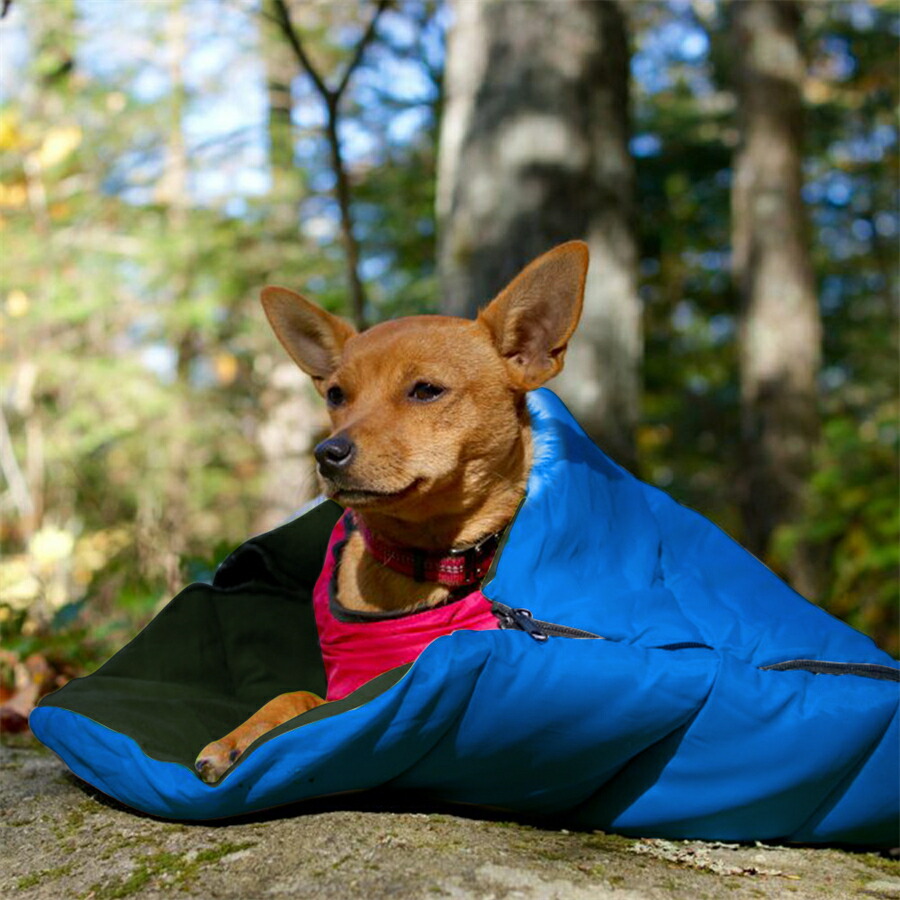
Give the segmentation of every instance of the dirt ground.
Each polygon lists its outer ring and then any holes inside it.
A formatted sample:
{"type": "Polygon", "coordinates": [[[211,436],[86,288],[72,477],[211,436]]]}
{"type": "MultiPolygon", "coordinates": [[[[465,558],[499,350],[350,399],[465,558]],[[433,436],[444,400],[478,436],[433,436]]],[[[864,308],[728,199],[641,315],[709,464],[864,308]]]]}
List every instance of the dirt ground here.
{"type": "Polygon", "coordinates": [[[656,900],[660,898],[795,898],[799,900],[900,897],[900,863],[883,855],[807,848],[633,839],[596,832],[578,832],[404,806],[358,796],[323,804],[296,806],[266,816],[216,825],[192,825],[153,820],[112,803],[78,780],[47,750],[32,745],[2,748],[0,766],[0,897],[27,900],[196,897],[201,898],[350,898],[356,900],[435,898],[494,900],[656,900]]]}

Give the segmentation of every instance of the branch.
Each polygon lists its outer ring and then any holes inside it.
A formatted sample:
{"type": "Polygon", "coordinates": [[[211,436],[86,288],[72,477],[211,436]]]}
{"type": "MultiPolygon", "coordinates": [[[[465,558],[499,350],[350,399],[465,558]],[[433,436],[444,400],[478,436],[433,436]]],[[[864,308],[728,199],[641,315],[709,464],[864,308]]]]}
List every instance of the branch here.
{"type": "Polygon", "coordinates": [[[272,0],[275,13],[275,20],[290,44],[301,65],[309,74],[317,90],[327,101],[332,93],[308,57],[293,25],[289,11],[284,0],[272,0]]]}
{"type": "Polygon", "coordinates": [[[28,519],[34,515],[35,507],[27,481],[17,461],[5,414],[0,405],[0,468],[8,484],[11,498],[23,518],[28,519]]]}
{"type": "Polygon", "coordinates": [[[273,19],[280,28],[293,50],[301,67],[309,74],[317,91],[325,103],[327,112],[326,135],[330,150],[332,167],[335,177],[335,195],[340,209],[341,235],[345,251],[347,278],[353,319],[359,331],[364,329],[366,300],[365,289],[359,274],[359,245],[354,233],[350,191],[350,182],[341,150],[338,134],[339,103],[352,74],[359,64],[367,47],[374,37],[379,17],[389,4],[390,0],[378,0],[375,12],[367,28],[357,44],[352,57],[336,87],[332,90],[312,63],[293,25],[286,0],[271,0],[274,13],[273,19]]]}
{"type": "Polygon", "coordinates": [[[336,106],[344,92],[354,71],[361,61],[367,47],[373,39],[379,18],[392,0],[378,0],[377,6],[366,30],[356,46],[352,57],[335,89],[330,88],[322,75],[313,64],[293,24],[290,11],[285,0],[272,0],[275,14],[274,18],[290,44],[300,64],[308,73],[318,92],[328,104],[336,106]]]}
{"type": "Polygon", "coordinates": [[[365,32],[357,45],[354,55],[347,68],[334,93],[336,102],[340,99],[346,87],[353,72],[361,61],[365,50],[373,38],[379,18],[389,4],[391,0],[379,0],[374,14],[365,32]]]}

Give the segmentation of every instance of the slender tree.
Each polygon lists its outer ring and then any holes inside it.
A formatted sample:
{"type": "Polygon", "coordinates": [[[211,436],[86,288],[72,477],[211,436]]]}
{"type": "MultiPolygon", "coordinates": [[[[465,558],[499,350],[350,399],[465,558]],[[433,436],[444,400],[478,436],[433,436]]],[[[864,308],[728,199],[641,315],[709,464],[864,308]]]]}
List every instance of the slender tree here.
{"type": "Polygon", "coordinates": [[[334,86],[330,86],[324,76],[314,64],[292,19],[290,8],[286,0],[273,0],[272,10],[276,21],[294,53],[298,64],[309,76],[326,109],[325,129],[335,181],[335,194],[340,212],[341,232],[346,258],[346,267],[352,318],[359,329],[365,327],[366,320],[365,309],[366,301],[365,290],[359,272],[359,244],[354,231],[349,178],[338,131],[340,105],[354,71],[362,60],[365,50],[374,38],[379,17],[388,5],[389,0],[379,0],[367,27],[354,48],[351,58],[334,86]]]}
{"type": "MultiPolygon", "coordinates": [[[[742,0],[731,6],[737,93],[741,123],[741,144],[735,161],[732,194],[733,271],[742,299],[740,336],[742,436],[746,453],[742,503],[746,543],[756,552],[765,555],[776,527],[799,517],[819,428],[817,380],[821,359],[821,323],[810,256],[802,197],[802,89],[805,67],[798,36],[801,20],[799,5],[788,0],[742,0]]],[[[815,566],[801,547],[789,564],[788,574],[799,591],[811,594],[816,591],[815,566]]]]}
{"type": "MultiPolygon", "coordinates": [[[[308,381],[271,336],[268,351],[260,354],[266,358],[267,373],[258,394],[256,440],[260,453],[260,509],[254,524],[261,531],[282,523],[317,491],[311,451],[325,426],[324,412],[311,396],[308,381]]],[[[282,22],[277,15],[276,0],[264,0],[259,23],[259,45],[265,66],[266,80],[268,155],[270,191],[268,228],[287,246],[301,241],[299,212],[304,193],[304,173],[296,164],[292,82],[297,72],[297,60],[291,45],[285,38],[282,22]]],[[[254,323],[265,332],[263,321],[258,316],[254,323]]]]}
{"type": "Polygon", "coordinates": [[[641,347],[640,309],[636,289],[636,242],[634,224],[634,169],[629,153],[628,44],[622,9],[613,0],[540,0],[534,3],[458,0],[452,4],[453,24],[448,39],[444,114],[440,145],[438,186],[439,258],[444,310],[456,314],[473,314],[524,264],[559,241],[582,237],[589,243],[592,257],[583,318],[557,387],[587,430],[625,464],[634,463],[633,429],[637,420],[641,347]]]}
{"type": "MultiPolygon", "coordinates": [[[[187,143],[184,132],[184,118],[188,104],[188,93],[185,77],[185,65],[189,50],[188,41],[188,18],[184,0],[168,0],[165,13],[164,36],[166,52],[166,69],[170,87],[168,97],[170,111],[165,138],[162,174],[155,188],[156,199],[166,209],[168,233],[180,236],[172,250],[170,283],[168,288],[172,305],[191,303],[192,249],[188,240],[188,222],[190,214],[189,180],[190,172],[187,143]]],[[[199,329],[190,321],[180,327],[177,334],[173,335],[177,355],[176,370],[179,379],[184,385],[190,380],[193,366],[199,354],[201,341],[199,329]]]]}
{"type": "Polygon", "coordinates": [[[294,158],[295,132],[292,118],[293,110],[292,82],[296,72],[297,63],[293,51],[284,37],[276,10],[276,0],[264,0],[263,9],[265,14],[260,17],[260,48],[266,72],[267,123],[272,200],[279,223],[288,228],[297,228],[302,179],[294,158]]]}
{"type": "MultiPolygon", "coordinates": [[[[36,399],[38,380],[43,374],[41,357],[28,345],[11,343],[14,376],[9,380],[17,389],[7,391],[0,405],[9,404],[12,422],[8,421],[6,411],[0,409],[0,469],[10,488],[12,500],[21,515],[20,528],[25,538],[42,525],[47,497],[46,424],[36,399]],[[13,436],[18,423],[24,433],[22,464],[17,459],[13,436]]],[[[24,118],[63,123],[59,135],[69,123],[67,104],[77,82],[76,56],[79,15],[75,0],[61,0],[43,15],[25,19],[26,31],[32,50],[31,74],[22,92],[24,118]]],[[[48,175],[46,154],[32,152],[24,155],[22,169],[31,230],[40,242],[41,252],[34,259],[29,276],[37,303],[45,310],[53,303],[63,267],[54,229],[52,207],[55,199],[48,175]]],[[[68,132],[78,142],[80,135],[74,129],[68,132]]],[[[1,13],[6,14],[10,5],[5,3],[1,13]]],[[[11,261],[16,254],[6,254],[11,261]]]]}

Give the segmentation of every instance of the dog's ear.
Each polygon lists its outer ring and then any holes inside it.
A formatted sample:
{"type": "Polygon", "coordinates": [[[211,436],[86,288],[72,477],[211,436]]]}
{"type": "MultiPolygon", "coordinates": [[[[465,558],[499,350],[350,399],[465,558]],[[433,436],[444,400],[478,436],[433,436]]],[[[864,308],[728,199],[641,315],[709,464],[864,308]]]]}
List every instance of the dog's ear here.
{"type": "Polygon", "coordinates": [[[538,387],[561,371],[567,346],[580,318],[589,257],[587,245],[581,241],[571,241],[555,248],[533,261],[479,314],[478,320],[486,325],[501,356],[505,359],[513,385],[522,390],[530,390],[538,387]]]}
{"type": "Polygon", "coordinates": [[[321,390],[321,384],[337,367],[344,343],[357,332],[347,321],[328,313],[293,291],[281,287],[265,286],[261,293],[261,302],[272,329],[291,357],[303,371],[310,375],[317,389],[321,390]]]}

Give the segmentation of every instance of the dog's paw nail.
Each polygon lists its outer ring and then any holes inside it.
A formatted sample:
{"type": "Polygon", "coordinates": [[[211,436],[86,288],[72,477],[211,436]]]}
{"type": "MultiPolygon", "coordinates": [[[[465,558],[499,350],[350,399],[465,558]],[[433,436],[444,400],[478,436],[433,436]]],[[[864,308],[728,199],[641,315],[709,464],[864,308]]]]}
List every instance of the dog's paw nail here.
{"type": "Polygon", "coordinates": [[[212,784],[218,780],[218,773],[212,760],[205,758],[200,758],[195,762],[194,767],[203,783],[212,784]]]}
{"type": "Polygon", "coordinates": [[[235,762],[240,756],[242,751],[236,748],[230,751],[228,758],[231,763],[235,762]]]}

